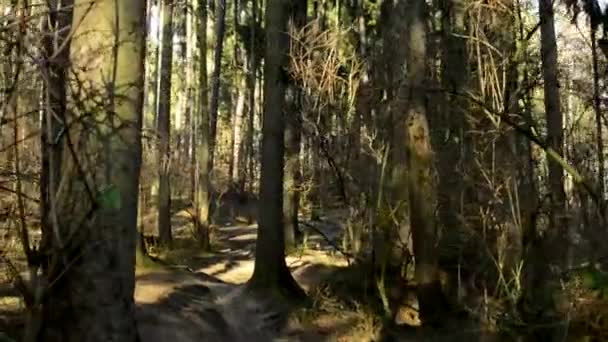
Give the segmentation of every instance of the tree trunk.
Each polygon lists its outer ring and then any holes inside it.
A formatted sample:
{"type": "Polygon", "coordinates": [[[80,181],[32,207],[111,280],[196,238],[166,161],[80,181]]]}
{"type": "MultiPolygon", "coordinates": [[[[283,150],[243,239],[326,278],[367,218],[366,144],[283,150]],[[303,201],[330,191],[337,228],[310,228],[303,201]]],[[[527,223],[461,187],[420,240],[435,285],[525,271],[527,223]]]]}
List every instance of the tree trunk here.
{"type": "Polygon", "coordinates": [[[603,129],[602,120],[600,92],[601,92],[599,81],[599,74],[597,50],[596,29],[591,27],[592,56],[593,68],[594,106],[596,126],[596,145],[598,161],[598,191],[600,198],[604,199],[604,179],[605,169],[604,165],[603,138],[602,133],[603,129]]]}
{"type": "Polygon", "coordinates": [[[465,3],[461,0],[445,0],[443,10],[444,14],[443,23],[445,49],[443,55],[443,83],[447,93],[446,106],[435,122],[438,141],[447,136],[447,143],[438,143],[444,147],[438,150],[439,171],[440,179],[438,198],[439,216],[442,224],[446,230],[456,229],[461,223],[458,219],[460,213],[464,173],[461,155],[465,132],[465,120],[467,109],[467,104],[458,93],[463,92],[468,85],[468,69],[464,66],[468,65],[468,57],[466,49],[466,39],[462,37],[466,34],[465,17],[465,3]],[[457,65],[463,67],[453,67],[457,65]],[[455,171],[458,176],[454,176],[455,171]]]}
{"type": "Polygon", "coordinates": [[[401,121],[399,128],[405,130],[408,155],[408,168],[410,219],[412,230],[413,247],[415,258],[415,276],[421,316],[422,320],[426,322],[435,319],[440,311],[441,299],[441,291],[438,280],[437,257],[437,232],[434,219],[436,203],[436,186],[433,176],[433,154],[429,129],[427,120],[426,93],[424,88],[427,77],[427,29],[426,24],[428,17],[424,0],[412,0],[404,13],[407,19],[406,44],[409,48],[407,54],[407,65],[409,85],[400,89],[400,98],[407,98],[409,107],[406,119],[401,121]]]}
{"type": "Polygon", "coordinates": [[[158,230],[160,243],[166,245],[170,245],[172,241],[171,214],[171,186],[170,182],[171,156],[170,146],[171,114],[171,87],[173,44],[173,11],[174,7],[173,0],[161,0],[163,5],[163,12],[162,23],[163,27],[160,72],[160,87],[158,113],[158,124],[159,148],[158,165],[159,179],[158,202],[158,230]]]}
{"type": "Polygon", "coordinates": [[[236,181],[238,186],[240,176],[244,172],[242,160],[243,148],[243,124],[245,117],[245,105],[247,89],[245,74],[238,77],[237,95],[234,119],[232,152],[230,170],[230,176],[231,184],[236,181]]]}
{"type": "Polygon", "coordinates": [[[163,0],[156,0],[157,9],[156,14],[156,18],[159,23],[157,23],[156,42],[154,49],[152,62],[154,65],[153,75],[151,78],[151,86],[154,90],[154,94],[150,116],[152,116],[151,121],[153,129],[158,128],[158,113],[160,98],[160,84],[161,62],[162,34],[163,29],[162,24],[163,7],[162,4],[163,0]]]}
{"type": "Polygon", "coordinates": [[[69,112],[76,116],[69,121],[73,123],[61,142],[70,146],[71,153],[64,155],[61,167],[64,185],[60,191],[56,210],[58,222],[52,236],[46,239],[49,243],[49,258],[45,275],[50,286],[43,305],[44,321],[39,340],[68,342],[137,341],[134,300],[134,272],[137,213],[137,197],[141,159],[141,144],[140,140],[144,62],[145,0],[118,1],[100,0],[91,5],[89,1],[79,0],[74,3],[73,22],[77,22],[71,44],[71,67],[80,81],[88,86],[85,92],[76,90],[70,94],[72,107],[69,112]]]}
{"type": "MultiPolygon", "coordinates": [[[[66,108],[66,67],[69,61],[70,45],[66,40],[67,33],[59,34],[47,35],[44,42],[46,63],[46,72],[45,94],[46,110],[42,119],[41,136],[41,146],[42,166],[40,183],[41,193],[41,226],[43,239],[42,244],[43,248],[50,245],[53,231],[53,223],[56,218],[55,207],[57,191],[61,174],[61,164],[63,153],[62,144],[55,143],[61,132],[65,120],[66,108]],[[54,47],[63,45],[64,43],[68,44],[60,51],[56,51],[54,47]],[[56,54],[56,58],[49,58],[56,54]]],[[[48,32],[65,32],[60,29],[70,26],[72,18],[72,1],[65,1],[53,0],[49,4],[48,32]]]]}
{"type": "Polygon", "coordinates": [[[199,0],[199,22],[198,29],[199,51],[200,57],[199,64],[199,92],[198,123],[197,131],[198,143],[196,146],[197,166],[197,193],[195,198],[195,202],[197,213],[196,229],[199,242],[203,250],[209,250],[210,246],[209,227],[209,206],[210,202],[209,175],[209,125],[210,127],[209,117],[207,75],[207,0],[199,0]]]}
{"type": "Polygon", "coordinates": [[[248,95],[248,116],[245,143],[246,147],[245,152],[247,156],[246,164],[247,164],[242,183],[243,190],[245,190],[248,179],[251,188],[253,186],[254,170],[254,121],[256,110],[256,100],[255,102],[256,88],[257,58],[256,49],[258,48],[256,44],[257,10],[257,0],[252,0],[251,3],[252,4],[250,29],[250,46],[248,60],[248,64],[247,87],[249,92],[248,95]]]}
{"type": "Polygon", "coordinates": [[[225,29],[226,0],[217,0],[216,9],[215,37],[214,66],[211,82],[211,97],[209,119],[210,119],[209,138],[209,171],[211,172],[214,167],[214,157],[216,141],[219,102],[221,75],[221,71],[225,29]]]}
{"type": "MultiPolygon", "coordinates": [[[[551,211],[549,228],[541,237],[533,237],[540,242],[533,246],[531,271],[527,274],[531,278],[528,296],[533,313],[540,317],[541,323],[554,322],[555,317],[550,317],[554,307],[553,294],[559,287],[558,280],[549,267],[552,262],[560,265],[565,257],[563,239],[566,226],[564,218],[565,212],[565,194],[563,186],[563,169],[554,159],[548,158],[549,169],[548,176],[551,198],[551,211]]],[[[539,14],[540,20],[542,69],[544,81],[544,100],[547,124],[547,138],[548,144],[557,154],[562,155],[563,134],[558,77],[557,50],[554,22],[553,2],[549,0],[539,0],[539,14]]],[[[539,328],[535,333],[536,338],[546,340],[561,339],[564,325],[552,325],[547,328],[539,328]]]]}
{"type": "MultiPolygon", "coordinates": [[[[283,213],[285,220],[284,224],[285,228],[285,244],[288,249],[295,247],[299,233],[298,220],[301,181],[300,166],[301,125],[302,117],[301,90],[294,80],[290,78],[287,88],[287,93],[285,107],[287,111],[286,116],[285,135],[286,157],[285,161],[283,213]]],[[[306,22],[306,18],[307,0],[301,0],[296,2],[292,3],[290,18],[291,29],[297,32],[305,26],[306,22]]]]}
{"type": "Polygon", "coordinates": [[[268,0],[266,7],[266,42],[264,72],[264,106],[262,146],[262,158],[260,184],[260,195],[258,215],[259,223],[254,272],[248,283],[248,288],[257,292],[268,292],[279,296],[288,301],[304,298],[305,294],[293,278],[285,262],[285,252],[283,218],[283,194],[284,140],[284,112],[286,82],[288,78],[286,67],[288,62],[287,58],[289,38],[287,32],[287,23],[290,0],[268,0]]]}

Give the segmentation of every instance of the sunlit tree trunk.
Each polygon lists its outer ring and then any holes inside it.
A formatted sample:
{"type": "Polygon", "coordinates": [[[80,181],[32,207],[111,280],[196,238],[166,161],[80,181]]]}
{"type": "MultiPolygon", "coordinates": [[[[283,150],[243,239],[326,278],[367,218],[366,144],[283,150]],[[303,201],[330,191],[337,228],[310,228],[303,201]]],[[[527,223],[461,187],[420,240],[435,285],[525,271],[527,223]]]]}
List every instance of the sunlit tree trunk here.
{"type": "Polygon", "coordinates": [[[140,135],[143,98],[145,0],[116,1],[102,0],[94,2],[77,0],[74,5],[74,21],[79,23],[75,28],[70,52],[72,69],[78,82],[72,84],[69,100],[72,125],[61,141],[71,151],[64,154],[61,166],[61,182],[66,185],[59,191],[56,211],[58,223],[50,240],[48,265],[45,274],[50,286],[44,302],[44,324],[38,340],[63,342],[90,341],[137,341],[137,332],[134,311],[134,272],[137,213],[137,197],[141,155],[140,135]]]}
{"type": "Polygon", "coordinates": [[[415,275],[421,318],[425,321],[429,321],[436,317],[441,303],[441,291],[438,281],[437,256],[437,231],[434,218],[436,205],[436,186],[433,174],[433,154],[430,133],[427,120],[426,95],[425,85],[427,81],[428,66],[427,55],[427,24],[428,16],[424,0],[412,0],[408,5],[403,13],[407,19],[406,44],[409,48],[407,54],[408,86],[400,89],[400,97],[408,99],[408,109],[406,119],[401,121],[400,128],[406,131],[406,144],[408,151],[408,174],[410,217],[412,232],[413,247],[415,258],[415,275]]]}
{"type": "Polygon", "coordinates": [[[247,90],[246,85],[246,75],[239,75],[237,78],[237,93],[235,107],[232,143],[232,147],[229,171],[230,171],[230,183],[238,182],[240,175],[244,173],[242,160],[243,146],[243,134],[242,134],[245,118],[245,106],[247,90]]]}

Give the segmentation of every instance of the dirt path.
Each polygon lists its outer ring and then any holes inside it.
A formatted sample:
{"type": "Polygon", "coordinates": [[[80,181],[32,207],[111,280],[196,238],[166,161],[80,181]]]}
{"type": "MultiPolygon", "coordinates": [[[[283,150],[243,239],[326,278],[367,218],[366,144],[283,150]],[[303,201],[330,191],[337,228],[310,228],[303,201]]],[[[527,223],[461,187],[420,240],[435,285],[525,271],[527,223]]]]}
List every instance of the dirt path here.
{"type": "MultiPolygon", "coordinates": [[[[298,327],[288,328],[286,308],[279,307],[265,299],[254,298],[243,293],[244,284],[253,274],[257,225],[222,226],[216,230],[215,244],[217,248],[215,253],[204,255],[189,255],[181,254],[179,258],[183,267],[179,270],[163,270],[142,271],[137,273],[135,298],[138,305],[138,322],[143,341],[159,342],[164,341],[179,342],[202,341],[314,341],[325,340],[322,333],[305,331],[298,327]]],[[[309,242],[314,248],[304,250],[298,255],[286,257],[286,261],[296,279],[304,289],[308,290],[317,283],[331,267],[347,266],[346,260],[339,255],[331,255],[327,250],[331,247],[319,236],[311,235],[309,242]]],[[[332,232],[328,231],[327,235],[332,236],[332,232]]]]}

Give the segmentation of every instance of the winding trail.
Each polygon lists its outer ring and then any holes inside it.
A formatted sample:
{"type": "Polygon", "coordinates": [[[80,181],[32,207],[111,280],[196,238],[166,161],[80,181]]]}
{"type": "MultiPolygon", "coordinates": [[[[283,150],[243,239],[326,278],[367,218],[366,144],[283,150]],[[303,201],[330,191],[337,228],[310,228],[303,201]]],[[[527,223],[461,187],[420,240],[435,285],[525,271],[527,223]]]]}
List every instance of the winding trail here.
{"type": "MultiPolygon", "coordinates": [[[[142,341],[158,342],[165,341],[175,342],[214,341],[325,341],[324,332],[308,331],[291,327],[288,321],[288,308],[281,307],[264,298],[254,298],[243,291],[245,283],[253,274],[257,225],[229,225],[215,229],[215,253],[204,255],[180,255],[180,269],[139,270],[136,275],[135,299],[137,304],[137,319],[142,341]]],[[[318,282],[334,267],[346,266],[348,262],[342,257],[329,252],[330,246],[320,237],[310,232],[309,245],[316,247],[303,249],[301,255],[287,256],[286,262],[299,284],[307,291],[318,282]]],[[[328,231],[327,236],[334,236],[336,232],[328,231]]],[[[181,233],[187,233],[185,227],[181,233]]]]}

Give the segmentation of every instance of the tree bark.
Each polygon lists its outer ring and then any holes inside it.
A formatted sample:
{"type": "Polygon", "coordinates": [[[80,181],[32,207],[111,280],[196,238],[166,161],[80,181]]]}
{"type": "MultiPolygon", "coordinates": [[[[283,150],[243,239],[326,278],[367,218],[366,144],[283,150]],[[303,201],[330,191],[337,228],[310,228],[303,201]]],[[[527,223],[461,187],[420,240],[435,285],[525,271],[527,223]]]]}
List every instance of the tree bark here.
{"type": "Polygon", "coordinates": [[[211,82],[211,89],[210,110],[209,117],[210,121],[209,136],[209,171],[211,172],[214,167],[214,157],[216,141],[220,88],[222,63],[221,63],[223,52],[225,29],[226,0],[217,0],[216,9],[215,36],[214,67],[211,82]]]}
{"type": "MultiPolygon", "coordinates": [[[[531,278],[528,285],[529,292],[527,295],[532,312],[541,322],[537,323],[554,322],[555,317],[551,317],[555,304],[553,300],[553,294],[559,287],[557,276],[549,267],[553,263],[560,265],[567,254],[560,246],[564,247],[563,240],[565,230],[565,194],[563,184],[563,169],[555,160],[548,159],[548,187],[550,191],[551,209],[550,223],[547,231],[541,237],[533,236],[537,242],[533,247],[532,264],[527,276],[531,278]]],[[[557,49],[554,20],[553,4],[551,0],[539,0],[539,15],[540,19],[542,71],[544,80],[544,101],[547,124],[547,139],[549,147],[561,156],[563,152],[563,120],[561,110],[558,78],[557,49]]],[[[545,340],[560,339],[564,328],[563,323],[545,328],[540,328],[535,331],[535,338],[545,340]]]]}
{"type": "Polygon", "coordinates": [[[199,14],[198,36],[199,44],[200,63],[199,68],[199,98],[197,135],[199,139],[196,146],[197,166],[197,182],[196,206],[197,214],[196,229],[199,242],[203,250],[209,250],[210,246],[209,229],[209,206],[210,202],[209,175],[209,157],[210,153],[209,142],[209,132],[210,122],[209,117],[207,77],[207,0],[199,0],[198,10],[199,14]]]}
{"type": "Polygon", "coordinates": [[[158,113],[158,125],[157,129],[159,138],[159,154],[158,158],[159,162],[158,166],[159,178],[158,203],[158,221],[157,225],[160,243],[166,245],[170,245],[172,241],[171,214],[171,186],[170,182],[171,156],[170,146],[171,116],[171,86],[173,46],[173,15],[174,5],[173,0],[161,0],[163,5],[163,14],[162,23],[163,27],[160,72],[160,87],[158,113]]]}
{"type": "MultiPolygon", "coordinates": [[[[302,117],[301,90],[294,80],[290,77],[287,87],[286,102],[285,106],[288,112],[286,114],[285,137],[286,154],[285,165],[283,214],[285,219],[285,244],[288,249],[295,247],[297,243],[299,233],[298,220],[301,181],[300,166],[301,126],[302,117]]],[[[301,0],[292,3],[290,18],[290,24],[293,30],[297,32],[305,26],[306,20],[307,0],[301,0]]]]}
{"type": "Polygon", "coordinates": [[[58,193],[57,212],[58,223],[50,239],[49,256],[45,276],[49,285],[43,302],[44,324],[38,340],[68,342],[137,341],[137,332],[134,311],[134,280],[135,245],[137,230],[137,197],[141,159],[141,143],[140,138],[143,98],[145,0],[117,1],[101,0],[92,4],[87,0],[77,0],[74,4],[73,22],[77,22],[71,44],[71,67],[80,83],[74,84],[69,99],[72,125],[62,141],[65,148],[61,169],[64,185],[58,193]]]}
{"type": "Polygon", "coordinates": [[[247,157],[246,161],[247,165],[242,184],[243,191],[246,189],[246,184],[249,180],[250,187],[253,188],[254,168],[254,120],[256,112],[256,103],[255,99],[256,95],[256,76],[258,67],[257,64],[258,57],[256,53],[257,46],[256,44],[257,12],[257,0],[252,0],[251,3],[252,8],[251,11],[250,36],[250,45],[248,59],[248,64],[247,87],[249,92],[248,95],[248,113],[246,134],[245,141],[246,146],[245,151],[247,157]]]}
{"type": "Polygon", "coordinates": [[[462,92],[468,85],[468,57],[466,47],[466,40],[462,37],[466,34],[465,17],[465,3],[461,0],[446,0],[442,1],[444,16],[443,20],[444,40],[443,67],[443,84],[446,90],[447,100],[443,111],[435,121],[437,134],[437,138],[448,136],[448,140],[438,152],[439,179],[438,198],[439,216],[444,229],[448,230],[457,228],[461,223],[458,219],[460,212],[461,197],[464,190],[462,180],[464,176],[463,162],[461,153],[464,154],[463,147],[465,132],[467,104],[457,93],[462,92]],[[455,171],[458,176],[453,176],[455,171]],[[463,67],[453,67],[458,65],[463,67]]]}
{"type": "Polygon", "coordinates": [[[598,162],[598,192],[602,199],[604,198],[604,181],[605,168],[604,163],[603,131],[600,93],[601,91],[599,81],[599,72],[597,50],[596,29],[592,27],[591,30],[592,54],[593,73],[594,101],[593,100],[594,106],[596,126],[596,143],[598,162]]]}
{"type": "Polygon", "coordinates": [[[264,72],[264,110],[263,123],[261,176],[260,180],[259,223],[254,272],[248,283],[248,289],[259,292],[269,292],[288,301],[304,298],[305,294],[293,278],[286,265],[285,260],[284,227],[282,206],[283,202],[284,132],[285,127],[284,118],[285,93],[288,77],[286,68],[288,61],[287,57],[289,40],[287,32],[287,23],[290,0],[268,0],[266,7],[266,42],[264,72]]]}
{"type": "Polygon", "coordinates": [[[401,121],[400,128],[406,132],[410,213],[410,218],[415,259],[415,274],[421,319],[426,322],[434,320],[440,310],[442,296],[438,278],[437,230],[435,224],[434,217],[436,205],[436,186],[433,175],[433,154],[430,133],[427,119],[426,94],[424,87],[428,78],[427,51],[427,26],[428,15],[424,0],[412,0],[408,5],[405,12],[407,20],[406,40],[408,48],[407,57],[407,65],[409,86],[399,89],[400,97],[408,100],[408,111],[406,119],[401,121]]]}

